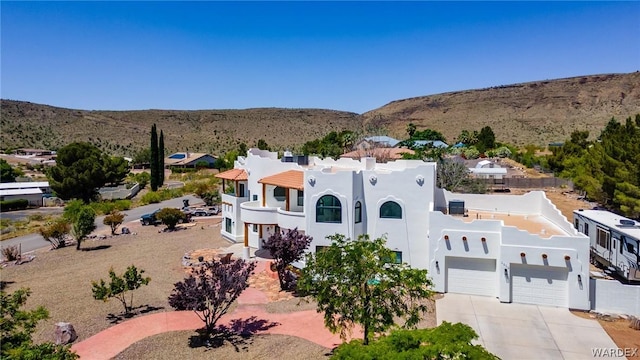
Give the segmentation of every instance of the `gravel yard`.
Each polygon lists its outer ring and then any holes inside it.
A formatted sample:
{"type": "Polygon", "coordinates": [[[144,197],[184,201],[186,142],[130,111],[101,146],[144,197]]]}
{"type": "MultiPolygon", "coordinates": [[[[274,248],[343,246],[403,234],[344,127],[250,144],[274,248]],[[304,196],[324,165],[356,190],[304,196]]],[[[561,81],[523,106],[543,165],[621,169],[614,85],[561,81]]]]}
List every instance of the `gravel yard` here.
{"type": "Polygon", "coordinates": [[[10,292],[22,287],[29,287],[32,292],[27,304],[31,308],[42,304],[50,311],[50,319],[39,324],[33,340],[38,341],[54,341],[54,324],[61,321],[70,322],[75,328],[79,337],[77,341],[81,341],[107,328],[112,325],[109,314],[119,315],[123,309],[119,301],[112,299],[107,302],[98,301],[92,298],[91,280],[108,279],[108,270],[112,266],[117,274],[122,274],[128,265],[134,265],[152,279],[148,286],[144,286],[134,292],[134,306],[144,306],[137,310],[145,312],[171,311],[167,299],[173,288],[173,284],[184,278],[185,271],[180,262],[185,253],[197,249],[210,248],[215,249],[228,246],[229,242],[220,237],[219,219],[200,220],[188,229],[171,232],[157,232],[163,227],[142,227],[136,222],[126,224],[135,235],[120,235],[101,240],[85,240],[82,245],[83,251],[77,251],[74,246],[51,251],[38,251],[34,260],[26,264],[9,266],[1,270],[2,281],[6,283],[5,291],[10,292]]]}

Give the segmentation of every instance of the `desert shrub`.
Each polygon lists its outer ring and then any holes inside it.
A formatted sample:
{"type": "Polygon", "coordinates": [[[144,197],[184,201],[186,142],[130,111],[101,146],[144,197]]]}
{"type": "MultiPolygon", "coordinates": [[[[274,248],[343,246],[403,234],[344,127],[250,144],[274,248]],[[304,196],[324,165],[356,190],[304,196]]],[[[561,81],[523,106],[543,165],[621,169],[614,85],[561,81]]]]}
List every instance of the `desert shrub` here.
{"type": "Polygon", "coordinates": [[[127,292],[130,292],[139,288],[143,285],[147,285],[151,281],[150,277],[143,277],[144,270],[138,270],[134,265],[130,265],[122,276],[117,276],[112,267],[109,271],[110,283],[107,285],[105,281],[102,279],[92,282],[92,289],[93,297],[97,300],[101,300],[106,302],[109,298],[115,298],[121,302],[125,310],[125,314],[129,314],[133,308],[133,294],[130,295],[128,303],[127,300],[127,292]]]}
{"type": "Polygon", "coordinates": [[[66,246],[66,238],[70,232],[71,228],[69,221],[63,218],[60,218],[40,228],[39,231],[45,240],[51,243],[52,249],[55,249],[66,246]]]}
{"type": "Polygon", "coordinates": [[[0,201],[0,209],[2,209],[2,211],[6,211],[17,210],[25,209],[29,206],[28,200],[24,199],[18,199],[14,200],[10,200],[0,201]]]}
{"type": "Polygon", "coordinates": [[[131,175],[132,179],[139,184],[141,190],[142,189],[143,189],[149,184],[150,180],[150,174],[147,172],[142,172],[140,173],[131,175]]]}
{"type": "Polygon", "coordinates": [[[143,205],[155,203],[159,203],[161,200],[162,202],[161,197],[159,193],[151,191],[147,193],[142,196],[140,201],[143,205]]]}
{"type": "Polygon", "coordinates": [[[20,253],[17,245],[13,245],[11,246],[3,247],[2,249],[2,253],[6,260],[9,261],[13,261],[17,260],[20,256],[20,253]]]}
{"type": "Polygon", "coordinates": [[[28,218],[29,221],[43,221],[45,220],[45,216],[43,214],[37,213],[35,214],[29,215],[28,218]]]}
{"type": "Polygon", "coordinates": [[[110,227],[112,236],[113,235],[115,235],[117,228],[123,223],[124,219],[124,214],[121,213],[117,210],[115,210],[111,212],[103,219],[103,224],[104,224],[110,227]]]}
{"type": "Polygon", "coordinates": [[[198,171],[198,169],[194,168],[171,168],[171,172],[174,173],[178,174],[187,173],[194,173],[198,171]]]}
{"type": "Polygon", "coordinates": [[[173,208],[164,208],[156,214],[156,218],[158,219],[171,230],[175,229],[176,225],[180,222],[185,220],[186,216],[181,210],[173,208]]]}

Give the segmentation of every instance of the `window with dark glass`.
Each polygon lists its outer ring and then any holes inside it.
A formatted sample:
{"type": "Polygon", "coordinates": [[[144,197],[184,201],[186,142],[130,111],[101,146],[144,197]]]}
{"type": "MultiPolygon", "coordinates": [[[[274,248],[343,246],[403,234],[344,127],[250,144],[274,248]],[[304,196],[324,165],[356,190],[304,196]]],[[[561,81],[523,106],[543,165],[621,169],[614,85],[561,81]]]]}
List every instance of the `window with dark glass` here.
{"type": "Polygon", "coordinates": [[[324,195],[317,201],[316,206],[316,222],[321,223],[341,223],[341,204],[338,198],[332,195],[324,195]]]}
{"type": "Polygon", "coordinates": [[[273,195],[276,200],[280,201],[284,201],[286,196],[286,189],[278,186],[276,186],[273,191],[273,195]]]}
{"type": "Polygon", "coordinates": [[[355,214],[354,219],[355,217],[355,223],[361,223],[362,221],[362,206],[360,201],[357,201],[355,205],[355,214]]]}
{"type": "Polygon", "coordinates": [[[231,233],[232,231],[232,219],[230,218],[225,218],[225,230],[227,233],[231,233]]]}
{"type": "Polygon", "coordinates": [[[299,206],[303,206],[304,204],[304,191],[302,190],[297,190],[297,205],[299,206]]]}
{"type": "Polygon", "coordinates": [[[402,211],[401,206],[397,203],[393,201],[388,201],[384,203],[383,203],[381,207],[380,208],[380,218],[401,219],[402,217],[402,211]]]}

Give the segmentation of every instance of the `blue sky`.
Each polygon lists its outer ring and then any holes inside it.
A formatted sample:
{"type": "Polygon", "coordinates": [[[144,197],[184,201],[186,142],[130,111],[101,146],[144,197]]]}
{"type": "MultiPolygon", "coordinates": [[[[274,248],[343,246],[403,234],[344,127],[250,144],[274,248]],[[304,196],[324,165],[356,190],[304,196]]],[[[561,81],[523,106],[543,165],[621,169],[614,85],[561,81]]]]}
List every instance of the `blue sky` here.
{"type": "Polygon", "coordinates": [[[640,70],[640,2],[269,2],[15,2],[1,1],[1,97],[87,110],[168,109],[234,109],[260,107],[325,108],[362,113],[404,98],[530,81],[603,73],[626,73],[640,70]]]}

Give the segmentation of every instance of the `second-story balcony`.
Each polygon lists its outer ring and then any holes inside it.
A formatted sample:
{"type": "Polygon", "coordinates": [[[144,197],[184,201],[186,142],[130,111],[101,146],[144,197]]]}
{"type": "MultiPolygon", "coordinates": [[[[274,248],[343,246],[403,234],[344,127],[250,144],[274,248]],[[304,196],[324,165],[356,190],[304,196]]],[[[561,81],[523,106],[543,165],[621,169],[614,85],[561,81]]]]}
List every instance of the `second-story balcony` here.
{"type": "Polygon", "coordinates": [[[262,207],[260,201],[251,201],[249,202],[245,202],[240,205],[241,211],[241,220],[246,223],[255,224],[270,225],[274,225],[278,224],[278,214],[277,212],[278,208],[272,207],[262,207]]]}
{"type": "Polygon", "coordinates": [[[281,208],[277,208],[277,220],[278,226],[284,229],[293,229],[297,228],[298,230],[305,231],[306,229],[305,213],[296,211],[286,211],[281,208]]]}

